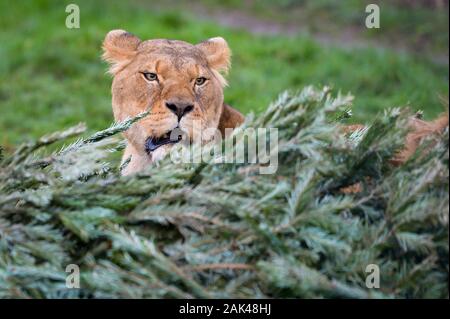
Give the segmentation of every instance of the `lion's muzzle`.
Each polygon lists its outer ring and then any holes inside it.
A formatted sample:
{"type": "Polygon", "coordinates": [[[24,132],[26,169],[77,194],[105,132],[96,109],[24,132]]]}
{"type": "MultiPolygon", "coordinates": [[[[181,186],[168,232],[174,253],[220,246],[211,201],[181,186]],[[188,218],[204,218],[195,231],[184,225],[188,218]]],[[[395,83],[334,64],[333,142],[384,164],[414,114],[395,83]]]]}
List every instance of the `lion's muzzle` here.
{"type": "Polygon", "coordinates": [[[148,137],[145,143],[145,150],[147,154],[149,154],[154,151],[160,147],[164,145],[170,144],[174,144],[180,142],[183,138],[184,134],[182,130],[178,127],[176,127],[176,128],[168,132],[162,136],[160,137],[148,137]]]}

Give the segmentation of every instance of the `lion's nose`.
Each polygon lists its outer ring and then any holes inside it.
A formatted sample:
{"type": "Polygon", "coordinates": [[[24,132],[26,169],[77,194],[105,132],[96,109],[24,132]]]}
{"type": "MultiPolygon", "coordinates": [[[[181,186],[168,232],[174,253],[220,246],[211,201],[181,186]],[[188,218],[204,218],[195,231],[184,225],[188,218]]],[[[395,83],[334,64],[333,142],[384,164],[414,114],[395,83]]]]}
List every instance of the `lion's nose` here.
{"type": "Polygon", "coordinates": [[[165,104],[167,108],[175,114],[178,118],[179,121],[183,116],[192,111],[194,107],[192,103],[188,102],[178,101],[167,101],[165,104]]]}

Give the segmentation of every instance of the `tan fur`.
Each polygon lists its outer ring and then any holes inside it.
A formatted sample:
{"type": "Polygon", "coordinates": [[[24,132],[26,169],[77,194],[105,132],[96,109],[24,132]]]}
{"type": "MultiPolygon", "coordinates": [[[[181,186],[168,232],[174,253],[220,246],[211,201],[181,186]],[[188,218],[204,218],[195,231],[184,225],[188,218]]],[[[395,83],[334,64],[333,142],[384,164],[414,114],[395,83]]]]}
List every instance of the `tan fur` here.
{"type": "Polygon", "coordinates": [[[122,121],[149,109],[151,113],[124,133],[127,140],[127,147],[124,153],[123,160],[131,156],[131,161],[123,172],[126,175],[140,171],[157,159],[164,156],[170,146],[166,145],[159,148],[149,155],[145,151],[145,141],[150,137],[160,137],[178,126],[192,139],[195,135],[193,121],[200,121],[202,130],[209,128],[234,128],[243,122],[244,118],[238,111],[223,103],[223,87],[227,84],[221,73],[225,73],[229,70],[231,53],[225,40],[219,37],[210,39],[195,45],[181,41],[161,39],[142,41],[135,36],[123,30],[113,30],[106,35],[103,45],[103,59],[110,63],[109,73],[113,75],[112,92],[112,104],[115,121],[122,121]],[[168,109],[165,102],[175,100],[193,104],[193,110],[179,120],[175,114],[168,109]],[[148,81],[143,75],[144,71],[158,74],[158,81],[148,81]],[[199,77],[204,77],[208,80],[201,86],[195,86],[195,79],[199,77]]]}
{"type": "Polygon", "coordinates": [[[411,131],[407,135],[405,140],[405,144],[404,148],[400,151],[398,155],[394,157],[390,162],[395,165],[400,165],[405,162],[413,155],[423,139],[428,136],[442,133],[442,132],[449,124],[449,119],[448,114],[443,114],[435,120],[430,122],[424,121],[417,118],[411,118],[408,123],[411,131]]]}
{"type": "Polygon", "coordinates": [[[237,111],[225,103],[223,106],[223,110],[221,115],[219,123],[218,128],[223,136],[225,136],[225,130],[228,128],[233,128],[233,129],[240,125],[243,121],[244,119],[241,113],[237,111]]]}
{"type": "MultiPolygon", "coordinates": [[[[442,133],[445,128],[449,126],[449,118],[447,113],[440,116],[432,122],[424,121],[415,117],[410,118],[408,124],[410,130],[405,139],[405,145],[393,159],[391,159],[391,163],[395,165],[400,165],[407,161],[415,152],[418,147],[423,139],[428,136],[442,133]]],[[[366,126],[358,124],[354,125],[349,125],[342,127],[342,131],[347,134],[362,129],[366,126]]]]}
{"type": "MultiPolygon", "coordinates": [[[[410,131],[405,138],[405,144],[404,146],[395,157],[390,160],[390,163],[396,166],[402,165],[404,163],[415,153],[422,140],[426,137],[434,135],[441,134],[449,125],[449,119],[448,114],[444,114],[433,121],[429,122],[421,120],[415,117],[411,118],[408,123],[410,131]]],[[[362,185],[360,181],[356,183],[345,187],[340,188],[339,192],[346,194],[354,194],[362,191],[362,185]]],[[[364,125],[357,124],[353,125],[349,125],[342,127],[342,131],[346,134],[359,130],[364,129],[364,125]]]]}

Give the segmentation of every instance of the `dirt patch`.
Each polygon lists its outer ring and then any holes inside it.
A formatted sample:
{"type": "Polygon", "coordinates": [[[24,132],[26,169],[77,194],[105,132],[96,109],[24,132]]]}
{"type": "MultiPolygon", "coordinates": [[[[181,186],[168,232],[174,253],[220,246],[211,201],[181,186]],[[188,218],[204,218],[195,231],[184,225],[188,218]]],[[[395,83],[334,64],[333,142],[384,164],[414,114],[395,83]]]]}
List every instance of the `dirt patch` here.
{"type": "Polygon", "coordinates": [[[275,35],[294,36],[300,34],[307,34],[311,36],[322,45],[328,45],[351,48],[366,47],[371,47],[385,49],[390,49],[402,53],[406,52],[424,56],[437,64],[448,65],[449,62],[448,53],[427,53],[421,52],[421,48],[416,46],[412,47],[400,39],[394,42],[390,39],[381,40],[368,38],[359,27],[340,27],[338,32],[331,32],[315,31],[311,30],[309,26],[300,22],[283,22],[274,21],[258,17],[247,12],[230,9],[219,8],[221,9],[207,7],[197,4],[193,4],[190,8],[194,14],[201,18],[214,21],[221,25],[232,28],[241,29],[256,35],[275,35]]]}

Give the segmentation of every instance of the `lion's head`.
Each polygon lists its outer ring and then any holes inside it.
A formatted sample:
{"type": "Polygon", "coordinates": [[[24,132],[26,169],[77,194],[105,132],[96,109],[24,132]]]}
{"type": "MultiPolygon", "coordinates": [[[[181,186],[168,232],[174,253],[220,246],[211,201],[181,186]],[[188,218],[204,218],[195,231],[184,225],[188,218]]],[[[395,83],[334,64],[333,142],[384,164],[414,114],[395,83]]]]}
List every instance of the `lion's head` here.
{"type": "Polygon", "coordinates": [[[142,41],[134,35],[123,30],[113,30],[108,33],[103,44],[104,53],[103,58],[110,63],[109,71],[114,77],[112,85],[112,102],[114,117],[118,122],[149,109],[151,114],[135,124],[125,134],[134,155],[151,157],[156,155],[157,149],[163,149],[175,142],[171,133],[179,130],[191,140],[195,135],[194,129],[218,128],[222,131],[228,127],[233,128],[242,122],[243,118],[241,114],[223,103],[223,87],[227,84],[221,73],[227,73],[230,63],[230,50],[225,40],[219,37],[210,39],[195,45],[181,41],[161,39],[142,41]]]}

